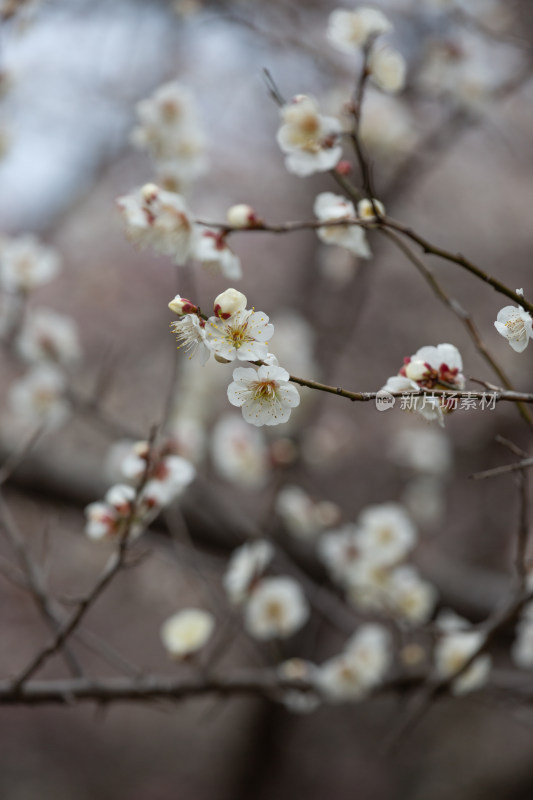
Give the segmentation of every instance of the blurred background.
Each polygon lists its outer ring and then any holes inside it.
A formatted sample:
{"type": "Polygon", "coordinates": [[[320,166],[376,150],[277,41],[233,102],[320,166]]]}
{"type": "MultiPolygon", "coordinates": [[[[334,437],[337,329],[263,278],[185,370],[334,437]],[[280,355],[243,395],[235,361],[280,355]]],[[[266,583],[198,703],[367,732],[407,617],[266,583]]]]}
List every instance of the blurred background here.
{"type": "MultiPolygon", "coordinates": [[[[3,235],[35,234],[60,253],[64,269],[54,281],[36,290],[29,300],[76,319],[84,360],[71,374],[71,416],[64,426],[41,436],[4,485],[5,498],[34,556],[44,564],[50,593],[66,606],[89,590],[110,552],[85,538],[83,509],[115,482],[116,443],[145,437],[171,408],[168,428],[199,472],[180,504],[143,539],[143,564],[123,572],[90,612],[86,624],[145,674],[193,669],[170,664],[159,640],[159,626],[176,608],[201,604],[216,611],[222,596],[222,576],[231,548],[259,532],[273,538],[315,582],[329,584],[313,552],[317,534],[355,517],[369,503],[403,503],[420,529],[414,563],[439,592],[439,603],[478,623],[496,607],[509,583],[519,500],[512,475],[474,483],[468,475],[512,460],[497,434],[528,450],[530,435],[514,405],[502,403],[495,410],[455,412],[429,442],[425,420],[397,409],[381,414],[371,405],[301,389],[302,404],[286,426],[243,432],[240,412],[226,402],[231,366],[210,362],[203,369],[176,350],[167,303],[178,292],[207,309],[229,279],[134,248],[126,238],[114,200],[155,178],[151,160],[131,144],[137,102],[174,79],[194,92],[209,168],[185,191],[190,208],[199,219],[223,223],[229,206],[247,202],[269,223],[312,219],[316,194],[336,190],[327,174],[302,179],[288,173],[275,138],[280,115],[266,88],[262,69],[270,70],[283,97],[311,93],[326,112],[338,115],[353,92],[358,61],[334,50],[326,41],[327,19],[336,2],[153,0],[49,0],[3,3],[0,33],[0,222],[3,235]],[[303,507],[278,500],[287,485],[305,491],[303,507]],[[221,455],[226,447],[234,454],[233,468],[221,455]],[[311,521],[313,504],[328,502],[311,521]]],[[[209,698],[176,704],[45,709],[3,708],[0,726],[0,795],[8,800],[174,800],[324,797],[418,800],[525,800],[533,795],[533,714],[510,699],[489,690],[469,698],[440,701],[393,754],[384,755],[382,744],[406,705],[400,694],[301,715],[262,700],[209,698]]],[[[394,97],[369,87],[363,108],[362,135],[373,163],[374,184],[389,213],[443,248],[464,253],[492,276],[531,295],[531,163],[533,152],[533,9],[527,0],[393,0],[377,4],[395,23],[391,41],[408,61],[407,89],[394,97]]],[[[313,230],[288,235],[248,234],[232,236],[231,245],[242,261],[243,277],[236,287],[277,326],[272,349],[291,373],[357,391],[376,391],[420,346],[450,341],[462,352],[465,377],[499,383],[453,312],[438,301],[410,263],[376,230],[367,234],[374,257],[366,261],[320,243],[313,230]]],[[[492,325],[504,299],[455,265],[427,257],[440,283],[471,314],[488,348],[519,390],[533,392],[529,353],[515,354],[492,325]]],[[[27,594],[5,576],[0,573],[1,676],[14,676],[49,635],[27,594]]],[[[20,448],[32,430],[16,421],[8,390],[24,370],[7,347],[2,357],[1,451],[4,459],[20,448]]],[[[320,662],[339,651],[345,636],[320,620],[286,644],[284,652],[320,662]]],[[[224,654],[222,668],[276,662],[277,654],[252,647],[240,631],[224,654]]],[[[112,674],[97,655],[81,651],[90,676],[112,674]]],[[[509,669],[510,630],[494,650],[499,668],[509,669]]],[[[63,662],[53,658],[42,675],[65,675],[63,662]]],[[[13,560],[8,544],[0,542],[2,565],[13,560]]]]}

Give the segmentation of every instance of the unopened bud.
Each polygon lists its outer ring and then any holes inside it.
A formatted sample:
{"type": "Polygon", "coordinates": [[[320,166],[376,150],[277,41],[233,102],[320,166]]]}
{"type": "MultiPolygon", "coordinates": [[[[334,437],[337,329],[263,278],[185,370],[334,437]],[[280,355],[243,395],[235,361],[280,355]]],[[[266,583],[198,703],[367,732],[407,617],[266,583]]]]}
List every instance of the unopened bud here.
{"type": "Polygon", "coordinates": [[[405,374],[407,378],[416,382],[422,380],[427,376],[428,372],[428,368],[425,362],[419,361],[410,361],[405,368],[405,374]]]}
{"type": "Polygon", "coordinates": [[[244,204],[238,204],[229,208],[227,212],[227,220],[230,226],[237,228],[242,228],[253,227],[258,221],[257,215],[251,206],[244,204]]]}
{"type": "Polygon", "coordinates": [[[141,195],[144,201],[149,204],[150,203],[157,199],[160,191],[159,187],[155,184],[151,183],[146,183],[141,189],[141,195]]]}
{"type": "Polygon", "coordinates": [[[375,199],[371,200],[365,198],[358,203],[357,210],[358,216],[362,219],[366,219],[370,220],[376,218],[376,211],[381,216],[385,216],[385,207],[381,202],[375,199]]]}
{"type": "Polygon", "coordinates": [[[352,170],[352,163],[346,160],[342,160],[336,165],[335,170],[338,174],[342,176],[346,176],[350,174],[352,170]]]}
{"type": "Polygon", "coordinates": [[[174,312],[180,316],[190,314],[197,313],[198,309],[197,306],[192,303],[187,299],[180,297],[180,295],[176,295],[173,300],[169,301],[168,307],[174,312]]]}
{"type": "Polygon", "coordinates": [[[229,288],[215,298],[214,305],[214,312],[216,316],[223,319],[227,319],[235,313],[239,311],[243,311],[246,307],[247,303],[247,299],[245,295],[239,291],[232,288],[229,288]]]}

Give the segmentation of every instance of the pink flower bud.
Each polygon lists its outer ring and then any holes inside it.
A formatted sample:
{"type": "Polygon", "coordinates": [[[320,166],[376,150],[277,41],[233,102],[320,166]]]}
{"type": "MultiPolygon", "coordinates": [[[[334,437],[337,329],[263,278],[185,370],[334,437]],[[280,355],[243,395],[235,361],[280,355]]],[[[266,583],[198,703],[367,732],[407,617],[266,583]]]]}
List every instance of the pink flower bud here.
{"type": "Polygon", "coordinates": [[[168,306],[172,311],[181,316],[189,314],[194,314],[198,312],[197,306],[192,303],[187,299],[180,297],[180,295],[176,295],[169,303],[168,306]]]}
{"type": "Polygon", "coordinates": [[[342,160],[336,165],[335,170],[338,174],[342,176],[346,176],[350,174],[352,170],[352,163],[346,160],[342,160]]]}

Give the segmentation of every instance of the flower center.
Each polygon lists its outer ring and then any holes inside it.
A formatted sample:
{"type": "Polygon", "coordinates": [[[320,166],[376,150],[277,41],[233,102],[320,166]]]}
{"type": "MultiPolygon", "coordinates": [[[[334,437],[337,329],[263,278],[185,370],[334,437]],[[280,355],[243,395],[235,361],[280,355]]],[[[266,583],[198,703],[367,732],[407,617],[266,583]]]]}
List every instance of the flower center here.
{"type": "Polygon", "coordinates": [[[253,387],[253,394],[254,400],[265,400],[270,402],[276,398],[276,391],[277,385],[274,380],[257,381],[253,387]]]}
{"type": "Polygon", "coordinates": [[[524,320],[520,317],[513,317],[504,324],[508,331],[508,338],[514,340],[518,340],[523,338],[526,333],[526,328],[524,320]]]}

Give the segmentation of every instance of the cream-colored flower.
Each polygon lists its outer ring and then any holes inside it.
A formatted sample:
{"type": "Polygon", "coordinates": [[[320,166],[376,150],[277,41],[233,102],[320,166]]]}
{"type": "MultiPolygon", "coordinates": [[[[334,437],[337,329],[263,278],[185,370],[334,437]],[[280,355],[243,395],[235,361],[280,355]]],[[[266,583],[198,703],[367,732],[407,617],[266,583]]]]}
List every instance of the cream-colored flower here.
{"type": "Polygon", "coordinates": [[[194,608],[189,608],[178,612],[163,623],[161,630],[161,638],[164,646],[172,659],[182,659],[197,652],[203,648],[212,635],[215,627],[215,621],[213,615],[206,611],[194,608]]]}
{"type": "Polygon", "coordinates": [[[375,8],[362,6],[355,11],[340,9],[333,11],[330,15],[328,23],[327,37],[332,45],[342,52],[350,54],[365,46],[373,39],[392,30],[392,24],[382,12],[375,8]]]}
{"type": "Polygon", "coordinates": [[[303,627],[307,621],[310,612],[308,603],[300,586],[292,577],[282,577],[262,578],[254,589],[245,607],[245,627],[249,634],[255,638],[262,640],[290,637],[303,627]]]}

